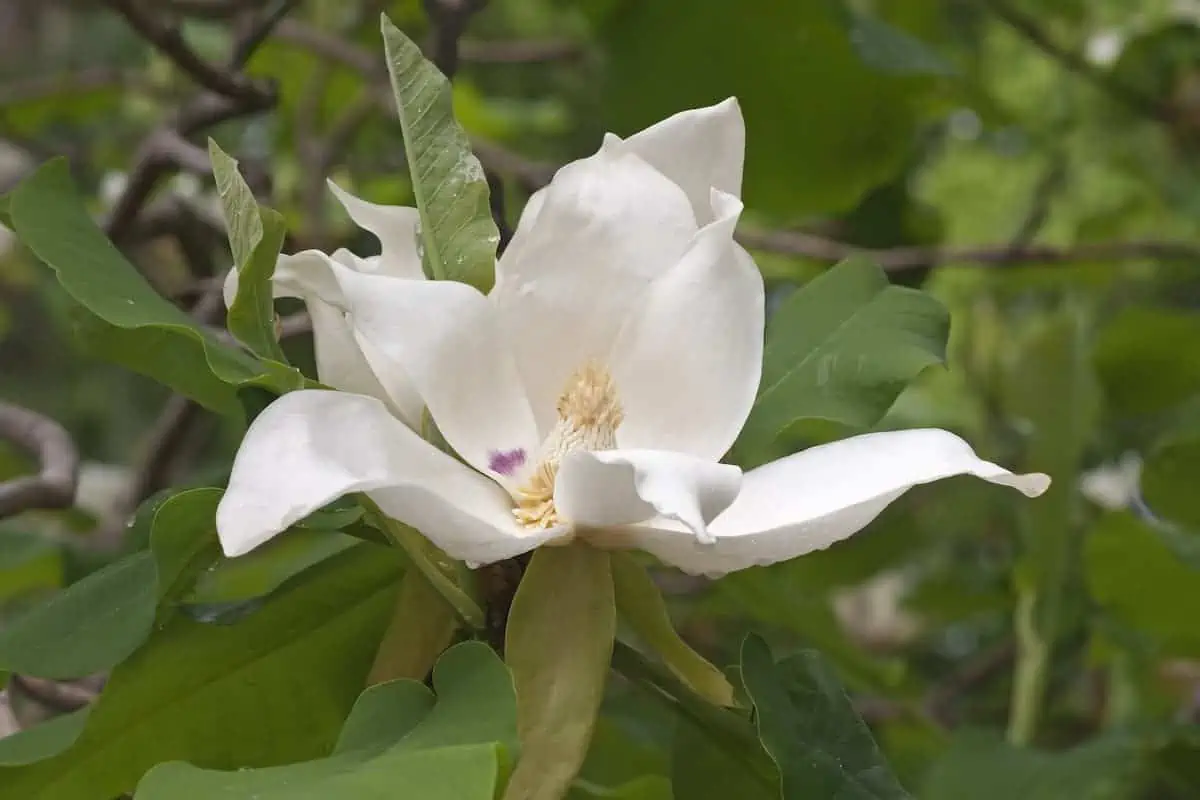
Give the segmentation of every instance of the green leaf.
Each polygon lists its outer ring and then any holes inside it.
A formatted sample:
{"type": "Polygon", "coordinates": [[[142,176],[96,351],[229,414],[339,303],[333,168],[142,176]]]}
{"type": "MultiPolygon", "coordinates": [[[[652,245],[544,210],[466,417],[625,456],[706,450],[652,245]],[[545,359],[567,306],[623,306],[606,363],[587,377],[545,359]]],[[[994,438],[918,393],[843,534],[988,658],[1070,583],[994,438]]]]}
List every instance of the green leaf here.
{"type": "Polygon", "coordinates": [[[1152,413],[1173,407],[1200,392],[1200,351],[1180,343],[1200,341],[1200,314],[1166,309],[1134,306],[1120,313],[1102,330],[1095,348],[1095,366],[1108,401],[1117,413],[1132,415],[1152,413]]]}
{"type": "Polygon", "coordinates": [[[677,726],[674,742],[672,766],[672,783],[676,798],[692,800],[779,800],[777,783],[764,781],[762,777],[750,768],[727,747],[722,747],[693,723],[681,721],[677,726]]]}
{"type": "MultiPolygon", "coordinates": [[[[735,96],[745,113],[747,141],[744,194],[756,208],[789,219],[852,208],[867,191],[895,176],[911,156],[916,122],[937,81],[911,74],[887,74],[867,65],[850,40],[836,2],[779,2],[775,0],[695,0],[682,15],[672,3],[624,2],[599,27],[606,58],[603,104],[605,129],[626,136],[685,109],[704,106],[735,96]]],[[[909,31],[924,33],[936,18],[937,6],[926,2],[887,3],[888,20],[909,31]]]]}
{"type": "Polygon", "coordinates": [[[70,179],[66,162],[55,158],[20,184],[11,195],[11,216],[18,237],[40,259],[54,270],[62,287],[96,318],[82,324],[80,340],[85,348],[156,379],[210,409],[226,414],[241,414],[232,384],[253,380],[264,372],[254,358],[213,339],[182,311],[156,293],[99,230],[86,211],[70,179]]]}
{"type": "Polygon", "coordinates": [[[943,363],[949,327],[949,314],[937,300],[921,291],[890,285],[885,272],[865,260],[852,259],[835,266],[793,294],[773,316],[768,329],[759,394],[739,444],[751,448],[765,446],[790,425],[802,419],[828,420],[855,427],[869,427],[882,417],[908,382],[928,366],[943,363]]]}
{"type": "Polygon", "coordinates": [[[776,663],[766,642],[751,634],[742,645],[741,672],[746,690],[753,701],[761,744],[779,767],[782,799],[835,798],[850,800],[898,800],[910,797],[892,775],[869,730],[857,713],[834,675],[815,651],[806,651],[776,663]]]}
{"type": "Polygon", "coordinates": [[[268,595],[294,576],[359,544],[359,539],[330,531],[317,531],[294,528],[276,537],[247,554],[231,559],[218,555],[209,569],[199,574],[182,599],[185,604],[210,605],[236,604],[268,595]]]}
{"type": "Polygon", "coordinates": [[[145,771],[159,762],[186,758],[208,767],[232,769],[290,762],[321,756],[334,746],[339,729],[361,687],[392,601],[396,569],[376,551],[364,546],[329,561],[266,602],[261,609],[232,625],[217,626],[198,623],[179,615],[113,673],[76,744],[60,755],[33,765],[0,770],[0,798],[52,797],[56,800],[92,800],[129,791],[145,771]]]}
{"type": "Polygon", "coordinates": [[[500,772],[502,754],[516,741],[516,701],[510,675],[489,647],[477,642],[466,642],[448,650],[439,661],[432,676],[438,700],[423,684],[402,680],[370,688],[359,697],[343,729],[337,748],[330,757],[287,766],[229,772],[200,769],[180,762],[155,767],[138,786],[137,800],[279,800],[295,798],[338,798],[371,800],[391,796],[399,786],[415,797],[492,800],[500,772]]]}
{"type": "Polygon", "coordinates": [[[281,215],[270,209],[260,209],[251,190],[238,171],[237,161],[224,152],[213,139],[209,139],[209,152],[238,278],[237,292],[227,317],[227,327],[234,336],[256,354],[279,363],[287,362],[276,335],[272,278],[286,232],[286,225],[281,215]]]}
{"type": "Polygon", "coordinates": [[[63,581],[63,560],[61,550],[57,543],[37,532],[19,529],[9,530],[0,529],[0,604],[30,592],[59,589],[63,581]]]}
{"type": "Polygon", "coordinates": [[[1113,736],[1096,739],[1066,752],[1052,753],[1011,746],[988,734],[973,732],[959,736],[949,749],[930,769],[921,798],[925,800],[1054,800],[1077,798],[1081,800],[1114,800],[1131,797],[1140,763],[1137,741],[1131,738],[1113,736]]]}
{"type": "Polygon", "coordinates": [[[9,767],[25,765],[53,757],[70,747],[79,738],[87,719],[90,710],[86,707],[76,711],[56,717],[14,734],[0,738],[0,767],[9,767]]]}
{"type": "Polygon", "coordinates": [[[423,576],[414,572],[403,576],[391,621],[383,637],[368,679],[371,684],[402,678],[420,681],[425,679],[440,654],[450,645],[459,626],[459,619],[453,610],[423,576]]]}
{"type": "Polygon", "coordinates": [[[422,55],[421,50],[384,16],[381,23],[387,60],[403,135],[406,155],[420,218],[424,257],[432,278],[466,282],[487,293],[494,282],[495,253],[500,237],[490,212],[488,187],[482,167],[471,151],[466,134],[454,118],[450,82],[422,55]]]}
{"type": "Polygon", "coordinates": [[[557,800],[563,796],[583,764],[604,693],[615,633],[616,617],[611,561],[608,553],[578,544],[536,549],[515,595],[507,624],[505,654],[516,686],[522,754],[504,795],[505,800],[557,800]]]}
{"type": "Polygon", "coordinates": [[[54,679],[76,678],[106,670],[120,662],[143,642],[153,623],[157,596],[157,572],[153,555],[146,550],[120,560],[80,580],[0,629],[0,669],[54,679]]]}
{"type": "Polygon", "coordinates": [[[864,64],[880,72],[901,75],[917,75],[950,76],[956,73],[955,68],[921,40],[877,17],[848,8],[845,13],[847,34],[852,45],[864,64]]]}
{"type": "Polygon", "coordinates": [[[685,642],[676,631],[660,592],[643,567],[627,554],[618,552],[612,555],[612,575],[618,614],[646,645],[650,646],[673,672],[699,694],[717,705],[730,706],[734,704],[733,688],[720,670],[705,659],[685,642]]]}
{"type": "Polygon", "coordinates": [[[1200,473],[1200,435],[1191,434],[1167,439],[1158,445],[1146,460],[1141,477],[1141,486],[1144,501],[1155,514],[1200,533],[1200,494],[1197,490],[1196,478],[1200,473]]]}
{"type": "Polygon", "coordinates": [[[1181,560],[1147,524],[1127,512],[1103,516],[1086,538],[1085,565],[1090,592],[1095,601],[1124,621],[1157,638],[1168,649],[1184,655],[1200,655],[1200,632],[1195,623],[1200,616],[1200,570],[1181,560]]]}
{"type": "Polygon", "coordinates": [[[216,510],[224,490],[213,488],[198,488],[181,492],[165,500],[155,511],[149,544],[157,564],[157,592],[160,604],[169,607],[175,604],[188,592],[196,578],[216,561],[220,553],[215,524],[216,510]]]}

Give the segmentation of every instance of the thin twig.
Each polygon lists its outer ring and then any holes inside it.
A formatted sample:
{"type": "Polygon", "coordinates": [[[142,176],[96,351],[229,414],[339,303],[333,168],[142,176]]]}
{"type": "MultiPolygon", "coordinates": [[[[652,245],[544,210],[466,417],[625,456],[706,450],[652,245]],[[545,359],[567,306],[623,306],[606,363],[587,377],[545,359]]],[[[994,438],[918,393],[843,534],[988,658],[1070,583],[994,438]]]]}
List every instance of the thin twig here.
{"type": "Polygon", "coordinates": [[[298,4],[299,0],[275,0],[274,5],[265,11],[234,44],[229,64],[232,69],[242,69],[265,40],[269,37],[279,24],[298,4]]]}
{"type": "Polygon", "coordinates": [[[1013,6],[1006,0],[978,0],[995,16],[1021,35],[1048,56],[1058,62],[1065,68],[1135,111],[1152,119],[1169,124],[1173,122],[1170,110],[1154,98],[1146,95],[1124,82],[1110,71],[1096,68],[1080,53],[1059,45],[1041,28],[1036,19],[1013,6]]]}
{"type": "Polygon", "coordinates": [[[40,472],[35,476],[23,476],[0,484],[0,518],[11,516],[26,510],[67,508],[73,504],[78,480],[79,454],[68,432],[54,420],[30,410],[6,403],[0,402],[0,437],[36,458],[40,472]]]}
{"type": "Polygon", "coordinates": [[[136,0],[107,0],[110,7],[123,16],[130,26],[197,83],[215,93],[230,98],[254,104],[262,102],[267,98],[264,88],[233,70],[220,68],[199,56],[187,43],[178,29],[164,24],[136,0]]]}

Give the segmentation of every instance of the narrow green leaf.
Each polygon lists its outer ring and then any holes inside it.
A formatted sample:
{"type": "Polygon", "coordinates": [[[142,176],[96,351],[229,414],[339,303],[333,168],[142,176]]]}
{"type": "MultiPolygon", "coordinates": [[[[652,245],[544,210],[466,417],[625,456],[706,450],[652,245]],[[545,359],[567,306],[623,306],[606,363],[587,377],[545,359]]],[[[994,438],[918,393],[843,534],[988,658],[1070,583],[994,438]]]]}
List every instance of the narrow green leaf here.
{"type": "Polygon", "coordinates": [[[384,14],[381,24],[388,66],[402,130],[408,164],[421,223],[424,258],[432,278],[466,282],[487,293],[494,282],[495,253],[500,237],[489,208],[489,192],[483,169],[471,150],[466,134],[454,118],[450,83],[410,40],[384,14]]]}
{"type": "Polygon", "coordinates": [[[153,623],[157,596],[157,572],[153,555],[143,550],[112,564],[78,581],[0,629],[0,669],[54,679],[76,678],[106,670],[120,662],[144,641],[153,623]]]}
{"type": "Polygon", "coordinates": [[[740,443],[744,447],[764,447],[791,424],[804,419],[828,420],[855,427],[869,427],[883,416],[909,381],[930,365],[943,363],[949,327],[949,314],[935,298],[920,291],[891,285],[882,269],[860,258],[840,263],[796,292],[773,316],[768,328],[760,390],[740,443]]]}
{"type": "Polygon", "coordinates": [[[362,547],[319,566],[310,576],[271,598],[262,608],[232,625],[207,625],[178,615],[131,658],[115,669],[75,745],[58,756],[29,766],[0,769],[0,800],[52,797],[56,800],[93,800],[129,792],[147,769],[160,762],[185,758],[216,768],[236,769],[320,757],[333,747],[340,727],[361,687],[391,604],[396,571],[389,561],[362,547]]]}
{"type": "Polygon", "coordinates": [[[286,231],[286,225],[281,215],[271,209],[260,208],[252,192],[238,170],[238,162],[222,150],[213,139],[209,139],[209,153],[238,279],[237,293],[228,313],[227,326],[231,333],[254,353],[280,363],[287,362],[276,335],[272,278],[286,231]]]}
{"type": "Polygon", "coordinates": [[[405,575],[402,579],[391,621],[384,635],[367,681],[372,684],[403,678],[419,681],[423,681],[441,654],[451,643],[459,625],[459,620],[453,610],[423,576],[418,573],[405,575]]]}
{"type": "Polygon", "coordinates": [[[680,637],[673,624],[661,593],[643,567],[626,553],[614,553],[612,557],[613,582],[618,613],[644,643],[653,649],[670,669],[696,692],[716,705],[731,706],[735,703],[733,688],[720,670],[695,651],[680,637]]]}
{"type": "Polygon", "coordinates": [[[807,651],[776,662],[766,642],[752,634],[743,642],[741,668],[746,690],[753,700],[759,734],[763,746],[779,768],[782,800],[808,800],[812,798],[843,798],[847,800],[908,800],[909,796],[892,775],[866,724],[858,715],[838,681],[816,651],[807,651]]]}
{"type": "Polygon", "coordinates": [[[536,550],[514,597],[506,632],[505,656],[516,686],[522,754],[505,793],[505,800],[557,800],[564,795],[584,761],[606,685],[616,623],[616,615],[610,554],[578,544],[536,550]]]}
{"type": "Polygon", "coordinates": [[[214,488],[198,488],[181,492],[165,500],[158,508],[154,516],[150,539],[150,547],[156,560],[158,595],[160,604],[169,608],[179,601],[199,575],[216,561],[220,554],[215,525],[216,508],[224,491],[214,488]]]}

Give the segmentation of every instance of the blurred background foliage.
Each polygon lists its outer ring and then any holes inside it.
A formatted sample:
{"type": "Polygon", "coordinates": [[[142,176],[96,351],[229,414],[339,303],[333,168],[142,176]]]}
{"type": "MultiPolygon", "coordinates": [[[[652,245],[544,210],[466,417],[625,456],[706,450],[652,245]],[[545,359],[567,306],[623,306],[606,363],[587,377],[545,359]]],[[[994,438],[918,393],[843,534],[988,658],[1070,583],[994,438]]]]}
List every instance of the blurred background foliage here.
{"type": "MultiPolygon", "coordinates": [[[[738,96],[748,124],[744,230],[777,301],[854,246],[872,249],[894,281],[931,291],[953,315],[948,368],[930,368],[899,399],[880,427],[942,426],[963,434],[991,461],[1052,474],[1056,483],[1042,502],[1024,504],[968,479],[913,491],[856,539],[810,557],[708,583],[661,575],[688,638],[723,663],[734,662],[741,631],[761,629],[781,651],[815,645],[831,659],[906,786],[921,798],[1200,798],[1200,203],[1200,3],[1195,0],[691,0],[491,0],[466,30],[455,88],[456,109],[485,165],[499,176],[509,221],[558,164],[592,151],[606,130],[625,135],[679,110],[738,96]]],[[[71,334],[73,308],[49,273],[6,236],[0,256],[0,398],[42,411],[70,429],[86,460],[76,509],[25,514],[0,522],[0,608],[5,616],[112,557],[95,533],[119,524],[140,499],[166,486],[222,485],[240,431],[236,424],[174,402],[159,385],[81,354],[71,334]],[[160,458],[164,429],[179,440],[160,458]]],[[[413,203],[394,115],[390,112],[376,19],[382,10],[419,41],[429,30],[421,0],[307,0],[285,18],[249,63],[250,73],[277,81],[281,100],[272,112],[227,122],[211,131],[290,225],[289,249],[376,246],[349,223],[324,187],[326,176],[375,202],[413,203]]],[[[0,6],[0,191],[43,160],[65,154],[99,218],[112,216],[151,132],[198,90],[100,3],[78,0],[6,0],[0,6]]],[[[144,216],[119,242],[159,290],[183,303],[205,294],[228,262],[207,165],[186,165],[159,184],[153,203],[184,212],[144,216]]],[[[617,787],[633,776],[671,772],[670,739],[661,722],[616,689],[585,773],[589,787],[617,787]]],[[[160,0],[199,54],[224,59],[244,0],[160,0]]],[[[735,796],[705,769],[698,749],[693,771],[674,786],[677,798],[735,796]]],[[[771,446],[784,451],[847,432],[808,424],[771,446]]],[[[20,452],[0,449],[0,478],[29,469],[20,452]]],[[[296,364],[309,360],[302,335],[287,344],[296,364]]]]}

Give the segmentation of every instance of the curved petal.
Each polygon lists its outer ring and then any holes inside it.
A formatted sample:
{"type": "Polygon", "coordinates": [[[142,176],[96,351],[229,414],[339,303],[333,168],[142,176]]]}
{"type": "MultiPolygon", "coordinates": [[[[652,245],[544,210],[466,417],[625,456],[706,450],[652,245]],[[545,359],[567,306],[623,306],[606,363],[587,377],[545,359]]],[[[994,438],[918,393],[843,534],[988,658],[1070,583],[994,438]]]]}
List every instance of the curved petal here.
{"type": "Polygon", "coordinates": [[[1050,478],[1040,473],[1017,475],[979,458],[962,438],[937,428],[867,434],[813,448],[748,472],[737,500],[709,526],[717,541],[711,546],[700,545],[684,527],[666,520],[628,529],[627,538],[636,546],[687,572],[714,576],[749,567],[787,560],[839,542],[866,526],[888,505],[914,486],[964,474],[1017,489],[1027,496],[1036,497],[1048,489],[1050,478]]]}
{"type": "Polygon", "coordinates": [[[592,358],[606,359],[626,318],[644,302],[646,286],[678,261],[696,233],[694,216],[684,192],[635,155],[622,155],[603,148],[597,155],[562,167],[529,211],[498,264],[496,285],[490,296],[499,316],[501,329],[509,339],[542,433],[548,432],[555,420],[555,404],[570,375],[592,358]]]}
{"type": "MultiPolygon", "coordinates": [[[[368,492],[387,513],[417,529],[453,557],[480,563],[494,559],[496,553],[522,552],[537,545],[537,537],[526,536],[512,518],[510,497],[502,488],[430,445],[390,415],[380,401],[364,396],[320,390],[304,390],[286,394],[261,413],[251,425],[235,459],[229,484],[218,508],[216,522],[221,545],[229,557],[244,554],[331,501],[352,492],[368,492]]],[[[563,531],[549,531],[548,536],[562,535],[563,531]]]]}
{"type": "Polygon", "coordinates": [[[559,513],[576,525],[587,528],[602,528],[639,522],[658,516],[679,521],[701,542],[713,542],[708,525],[733,503],[741,487],[742,473],[738,467],[695,458],[681,453],[647,450],[609,450],[605,451],[573,451],[564,456],[557,475],[554,500],[559,513]]]}
{"type": "Polygon", "coordinates": [[[618,151],[636,154],[682,188],[692,202],[697,220],[703,225],[714,219],[709,197],[711,187],[740,198],[745,144],[745,126],[737,99],[732,97],[712,106],[680,112],[624,140],[610,134],[606,140],[609,145],[617,147],[618,151]]]}
{"type": "Polygon", "coordinates": [[[402,206],[389,206],[370,203],[342,189],[330,180],[327,184],[353,221],[360,227],[376,236],[382,246],[380,258],[361,260],[380,274],[415,280],[425,279],[418,247],[419,217],[418,209],[402,206]]]}
{"type": "Polygon", "coordinates": [[[702,229],[681,261],[651,286],[644,307],[631,318],[622,332],[612,358],[612,371],[626,416],[616,436],[619,446],[677,451],[714,461],[719,460],[735,441],[753,405],[761,374],[765,306],[762,276],[750,256],[733,239],[733,231],[743,206],[737,198],[713,189],[712,200],[717,220],[702,229]]]}
{"type": "MultiPolygon", "coordinates": [[[[400,390],[410,380],[446,439],[464,460],[507,485],[522,477],[499,465],[498,456],[521,451],[532,457],[540,441],[533,416],[503,336],[498,331],[493,309],[485,296],[466,284],[448,281],[404,281],[378,276],[364,275],[344,268],[337,270],[357,339],[377,375],[398,381],[400,390]]],[[[394,398],[393,384],[383,379],[384,386],[394,398]]],[[[533,465],[533,457],[519,460],[533,465]]]]}

